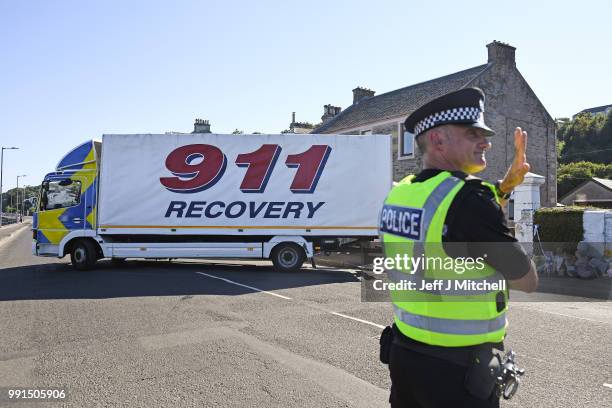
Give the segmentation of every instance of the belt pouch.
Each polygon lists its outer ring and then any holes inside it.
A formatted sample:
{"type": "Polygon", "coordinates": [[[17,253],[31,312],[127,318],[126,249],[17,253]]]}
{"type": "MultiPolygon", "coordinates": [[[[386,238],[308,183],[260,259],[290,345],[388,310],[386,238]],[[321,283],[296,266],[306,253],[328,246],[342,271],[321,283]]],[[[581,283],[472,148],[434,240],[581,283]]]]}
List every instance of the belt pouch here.
{"type": "Polygon", "coordinates": [[[500,352],[490,347],[483,348],[479,347],[473,353],[470,364],[467,369],[465,381],[465,386],[469,393],[482,400],[487,400],[493,392],[497,379],[501,371],[501,357],[500,352]]]}

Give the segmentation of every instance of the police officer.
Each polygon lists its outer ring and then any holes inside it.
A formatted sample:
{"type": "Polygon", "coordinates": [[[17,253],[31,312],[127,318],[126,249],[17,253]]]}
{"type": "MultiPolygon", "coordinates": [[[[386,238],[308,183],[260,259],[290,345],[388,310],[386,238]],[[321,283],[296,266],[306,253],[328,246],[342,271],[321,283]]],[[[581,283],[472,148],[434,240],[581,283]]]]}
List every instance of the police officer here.
{"type": "Polygon", "coordinates": [[[394,310],[393,339],[390,347],[389,366],[392,385],[390,399],[391,407],[499,407],[499,399],[491,372],[492,356],[502,350],[507,324],[508,290],[503,285],[526,292],[533,292],[538,284],[534,265],[508,229],[502,208],[514,188],[521,183],[529,169],[525,154],[527,133],[519,128],[514,131],[515,157],[503,180],[493,185],[471,176],[487,167],[485,155],[492,145],[487,139],[495,134],[484,122],[484,93],[478,88],[465,88],[430,101],[411,114],[405,121],[405,129],[414,134],[423,156],[423,170],[415,176],[408,176],[392,189],[387,198],[382,212],[380,230],[386,257],[405,256],[427,258],[436,257],[458,259],[460,254],[483,260],[482,268],[461,271],[444,269],[439,266],[428,266],[409,271],[396,269],[386,271],[393,281],[409,280],[414,283],[413,290],[398,290],[390,292],[394,310]],[[471,290],[443,285],[431,286],[440,277],[453,283],[463,280],[480,283],[503,283],[494,289],[471,290]]]}

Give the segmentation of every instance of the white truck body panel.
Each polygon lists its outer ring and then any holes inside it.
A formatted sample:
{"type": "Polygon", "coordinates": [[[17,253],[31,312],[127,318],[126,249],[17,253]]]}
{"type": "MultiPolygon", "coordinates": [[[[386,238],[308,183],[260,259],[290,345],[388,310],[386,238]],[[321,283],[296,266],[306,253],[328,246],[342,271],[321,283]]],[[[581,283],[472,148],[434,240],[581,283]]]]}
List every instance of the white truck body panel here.
{"type": "MultiPolygon", "coordinates": [[[[157,135],[144,134],[140,135],[103,135],[98,210],[98,233],[103,236],[109,234],[183,235],[350,236],[376,236],[379,211],[392,184],[391,141],[388,135],[302,135],[296,134],[268,135],[173,134],[157,135]],[[168,154],[185,145],[210,145],[221,151],[225,157],[215,180],[208,188],[174,192],[161,182],[162,178],[175,178],[183,182],[197,177],[197,171],[203,171],[206,155],[188,157],[184,162],[193,173],[172,172],[167,166],[168,154]],[[237,163],[238,156],[256,151],[264,145],[276,145],[279,149],[274,162],[270,162],[263,189],[256,191],[241,188],[251,164],[237,163]],[[328,146],[326,159],[319,162],[318,174],[310,191],[292,191],[300,165],[296,165],[289,155],[298,155],[309,150],[313,145],[328,146]]],[[[254,251],[261,255],[261,244],[259,250],[251,251],[247,244],[226,250],[245,258],[254,251]]],[[[122,244],[113,255],[131,257],[135,248],[130,249],[122,244]]],[[[152,251],[161,251],[148,244],[152,251]]],[[[192,248],[199,254],[203,249],[192,248]]]]}

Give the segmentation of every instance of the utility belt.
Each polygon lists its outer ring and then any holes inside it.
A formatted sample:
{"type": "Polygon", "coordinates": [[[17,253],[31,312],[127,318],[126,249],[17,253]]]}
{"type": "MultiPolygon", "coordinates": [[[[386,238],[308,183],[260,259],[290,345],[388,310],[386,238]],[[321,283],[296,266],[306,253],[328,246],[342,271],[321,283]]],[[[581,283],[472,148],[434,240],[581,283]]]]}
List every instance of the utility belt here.
{"type": "Polygon", "coordinates": [[[510,399],[517,390],[520,380],[525,371],[517,367],[514,360],[516,354],[511,351],[503,355],[504,347],[503,343],[487,343],[473,346],[461,347],[445,347],[429,345],[409,338],[402,334],[394,323],[393,326],[387,326],[383,331],[380,338],[380,361],[388,365],[390,358],[390,353],[392,345],[403,348],[432,357],[442,359],[466,368],[465,387],[473,395],[484,400],[490,397],[494,391],[498,397],[502,396],[506,399],[510,399]]]}

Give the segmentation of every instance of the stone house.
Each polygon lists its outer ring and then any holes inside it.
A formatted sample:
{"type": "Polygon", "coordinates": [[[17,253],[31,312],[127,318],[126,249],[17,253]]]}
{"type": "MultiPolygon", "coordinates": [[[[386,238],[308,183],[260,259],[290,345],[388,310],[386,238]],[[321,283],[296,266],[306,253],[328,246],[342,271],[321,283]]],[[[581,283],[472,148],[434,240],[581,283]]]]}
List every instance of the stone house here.
{"type": "Polygon", "coordinates": [[[527,156],[532,172],[543,176],[545,181],[540,188],[541,203],[545,206],[555,206],[557,197],[556,188],[556,129],[555,122],[517,68],[515,61],[515,47],[495,41],[487,45],[488,63],[375,96],[375,91],[360,87],[353,89],[353,104],[344,110],[330,105],[325,105],[321,123],[311,133],[320,134],[392,134],[393,177],[396,181],[409,174],[418,172],[421,166],[421,155],[411,134],[403,130],[404,119],[417,108],[430,100],[452,91],[467,87],[480,87],[485,93],[485,121],[497,133],[492,139],[493,148],[487,154],[488,167],[477,176],[491,180],[501,179],[513,159],[514,147],[513,131],[518,125],[529,133],[527,156]]]}
{"type": "Polygon", "coordinates": [[[197,118],[194,122],[194,129],[192,133],[211,133],[211,126],[209,120],[205,120],[197,118]]]}
{"type": "Polygon", "coordinates": [[[612,180],[592,177],[594,178],[586,180],[578,186],[569,192],[559,200],[560,203],[566,205],[574,205],[591,206],[603,208],[612,208],[612,180]]]}
{"type": "Polygon", "coordinates": [[[289,126],[289,128],[280,133],[286,133],[305,134],[309,133],[313,130],[314,126],[310,123],[306,122],[297,122],[295,112],[292,112],[292,121],[289,126]]]}

